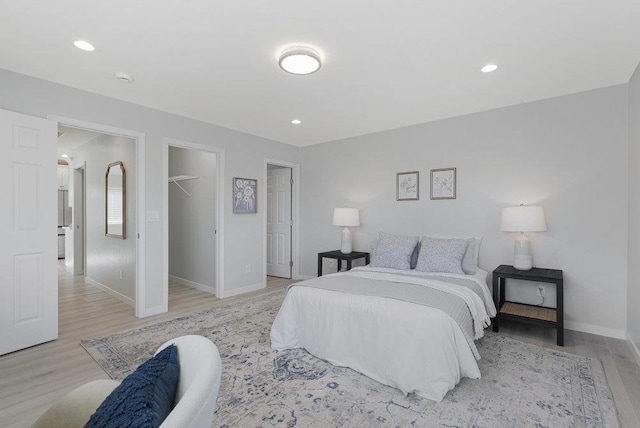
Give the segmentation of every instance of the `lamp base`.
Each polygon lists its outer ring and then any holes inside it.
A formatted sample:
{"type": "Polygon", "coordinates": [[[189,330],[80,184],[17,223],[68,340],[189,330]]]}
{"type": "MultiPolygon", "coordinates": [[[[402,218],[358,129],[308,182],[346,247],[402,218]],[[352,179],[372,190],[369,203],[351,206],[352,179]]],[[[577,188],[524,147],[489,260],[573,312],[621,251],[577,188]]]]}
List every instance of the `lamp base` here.
{"type": "Polygon", "coordinates": [[[514,258],[513,267],[518,270],[522,270],[524,271],[532,269],[533,265],[532,264],[532,260],[531,256],[515,256],[514,258]]]}
{"type": "Polygon", "coordinates": [[[533,267],[532,262],[532,258],[530,250],[530,243],[528,239],[522,231],[519,237],[515,240],[514,245],[514,260],[513,267],[518,270],[529,270],[533,267]]]}
{"type": "Polygon", "coordinates": [[[352,236],[350,230],[346,226],[342,232],[342,240],[340,252],[344,254],[348,254],[352,253],[352,236]]]}

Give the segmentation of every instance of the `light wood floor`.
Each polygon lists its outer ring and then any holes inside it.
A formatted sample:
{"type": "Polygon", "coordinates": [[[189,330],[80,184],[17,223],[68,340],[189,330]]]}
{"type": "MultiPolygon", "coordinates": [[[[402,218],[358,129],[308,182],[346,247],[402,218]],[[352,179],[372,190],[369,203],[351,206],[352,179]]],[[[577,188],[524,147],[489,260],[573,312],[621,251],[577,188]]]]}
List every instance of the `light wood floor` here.
{"type": "MultiPolygon", "coordinates": [[[[106,374],[79,344],[80,340],[94,338],[155,323],[182,315],[230,303],[248,295],[220,300],[206,293],[174,283],[169,284],[169,313],[141,319],[135,318],[133,308],[87,283],[80,277],[74,277],[66,273],[63,266],[59,266],[59,338],[55,341],[36,346],[0,357],[0,427],[28,427],[49,407],[51,403],[76,387],[94,379],[109,379],[106,374]]],[[[267,291],[285,287],[291,280],[269,277],[267,283],[267,291]]],[[[261,294],[266,290],[262,290],[249,295],[261,294]]]]}
{"type": "MultiPolygon", "coordinates": [[[[132,308],[87,283],[80,277],[71,277],[60,267],[59,272],[59,340],[30,348],[0,357],[0,427],[28,427],[48,408],[51,403],[74,388],[89,381],[108,377],[79,344],[79,340],[94,338],[151,324],[192,312],[207,309],[240,299],[244,296],[221,300],[200,291],[176,284],[170,284],[168,313],[142,319],[135,318],[132,308]]],[[[623,427],[640,427],[640,371],[625,341],[566,330],[565,336],[566,347],[555,347],[555,331],[522,324],[502,322],[500,333],[525,341],[547,347],[578,354],[598,357],[603,363],[623,427]]],[[[284,287],[293,281],[269,277],[267,291],[284,287]]],[[[266,291],[262,290],[251,294],[260,294],[266,291]]]]}

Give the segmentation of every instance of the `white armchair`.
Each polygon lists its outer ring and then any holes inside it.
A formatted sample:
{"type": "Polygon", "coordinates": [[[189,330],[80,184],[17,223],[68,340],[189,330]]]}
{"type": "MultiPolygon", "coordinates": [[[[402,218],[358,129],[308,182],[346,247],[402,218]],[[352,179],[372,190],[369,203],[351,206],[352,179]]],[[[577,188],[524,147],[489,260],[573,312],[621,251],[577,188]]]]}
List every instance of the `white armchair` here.
{"type": "MultiPolygon", "coordinates": [[[[167,341],[157,350],[156,354],[172,343],[177,346],[180,369],[174,407],[162,424],[160,428],[207,428],[211,427],[221,380],[221,361],[217,347],[208,339],[202,336],[188,335],[167,341]]],[[[120,382],[110,380],[97,380],[78,387],[56,402],[39,418],[33,426],[35,428],[47,427],[51,428],[62,427],[66,428],[83,427],[97,408],[120,382]]]]}

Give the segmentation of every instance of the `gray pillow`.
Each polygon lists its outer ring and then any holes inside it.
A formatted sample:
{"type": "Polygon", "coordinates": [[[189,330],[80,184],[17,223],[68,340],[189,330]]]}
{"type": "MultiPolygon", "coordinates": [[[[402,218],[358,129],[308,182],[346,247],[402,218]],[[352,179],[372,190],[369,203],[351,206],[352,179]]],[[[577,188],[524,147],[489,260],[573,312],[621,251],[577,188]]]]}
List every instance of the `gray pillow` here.
{"type": "Polygon", "coordinates": [[[415,270],[426,272],[439,272],[460,274],[464,274],[462,267],[462,260],[467,249],[468,243],[468,239],[439,239],[423,237],[417,265],[415,270]]]}
{"type": "MultiPolygon", "coordinates": [[[[410,264],[410,269],[415,269],[417,264],[418,256],[420,248],[420,242],[418,242],[413,251],[411,255],[410,264]]],[[[371,247],[371,257],[373,258],[377,249],[379,242],[379,238],[377,238],[372,242],[371,247]]],[[[474,272],[472,273],[475,273],[475,268],[474,266],[474,272]]]]}
{"type": "Polygon", "coordinates": [[[405,236],[389,234],[380,231],[378,243],[373,253],[370,265],[372,267],[395,268],[393,269],[409,270],[411,266],[411,257],[419,241],[418,236],[405,236]]]}

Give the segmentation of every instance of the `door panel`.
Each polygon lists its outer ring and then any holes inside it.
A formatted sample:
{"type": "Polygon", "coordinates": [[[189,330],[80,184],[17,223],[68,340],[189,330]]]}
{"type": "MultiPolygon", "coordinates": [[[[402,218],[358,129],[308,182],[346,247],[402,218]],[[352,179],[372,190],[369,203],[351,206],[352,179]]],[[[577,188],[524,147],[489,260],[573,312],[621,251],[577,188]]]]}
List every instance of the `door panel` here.
{"type": "Polygon", "coordinates": [[[267,275],[287,278],[291,278],[291,238],[292,234],[291,213],[291,168],[268,169],[267,180],[267,275]]]}
{"type": "Polygon", "coordinates": [[[3,184],[5,204],[0,205],[0,323],[0,355],[56,339],[58,334],[57,253],[57,201],[56,122],[6,111],[0,109],[0,143],[5,151],[0,169],[0,180],[3,184]]]}

